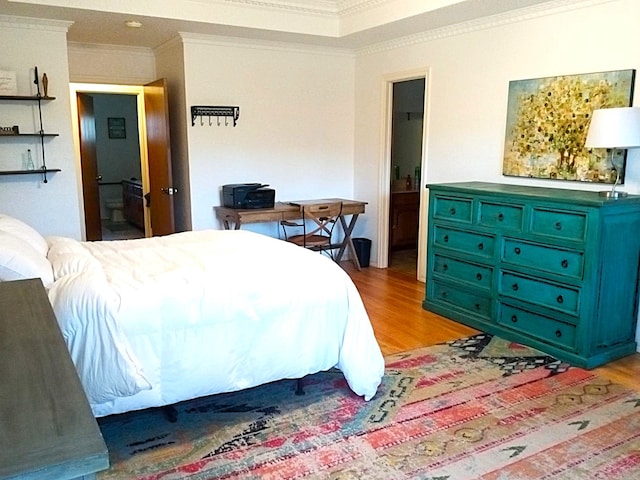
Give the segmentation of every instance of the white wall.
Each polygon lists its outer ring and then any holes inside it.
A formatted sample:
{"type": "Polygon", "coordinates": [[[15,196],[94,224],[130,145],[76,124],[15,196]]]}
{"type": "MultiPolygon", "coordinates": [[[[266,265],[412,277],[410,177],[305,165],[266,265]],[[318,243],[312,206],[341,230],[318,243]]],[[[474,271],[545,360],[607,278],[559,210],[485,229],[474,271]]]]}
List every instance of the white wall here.
{"type": "MultiPolygon", "coordinates": [[[[355,197],[370,201],[369,209],[359,226],[361,235],[377,238],[379,215],[382,207],[377,200],[386,201],[380,190],[384,116],[384,100],[383,89],[386,79],[406,72],[427,71],[426,152],[422,183],[432,183],[475,180],[579,189],[602,190],[604,186],[562,181],[539,181],[501,176],[505,130],[508,84],[513,80],[634,68],[640,69],[640,30],[637,25],[640,14],[640,2],[633,0],[619,0],[588,6],[595,2],[584,2],[585,7],[543,15],[528,15],[525,10],[520,21],[503,22],[501,18],[492,23],[465,25],[398,42],[398,48],[382,47],[359,53],[356,63],[355,197]]],[[[629,193],[640,193],[640,150],[630,151],[625,188],[629,193]]],[[[378,242],[374,242],[372,249],[372,264],[378,255],[378,242]]],[[[634,105],[639,105],[637,92],[634,105]]]]}
{"type": "MultiPolygon", "coordinates": [[[[352,55],[333,50],[297,48],[293,46],[270,44],[257,45],[232,43],[194,36],[184,39],[186,91],[186,109],[193,105],[240,106],[240,115],[237,127],[205,125],[188,126],[189,167],[193,229],[218,227],[211,207],[221,204],[220,187],[226,183],[263,182],[276,189],[276,200],[282,201],[307,198],[352,197],[354,176],[353,164],[354,84],[354,63],[352,55]]],[[[253,225],[247,227],[275,236],[279,233],[277,225],[253,225]]]]}
{"type": "Polygon", "coordinates": [[[97,83],[108,84],[141,85],[148,83],[156,79],[155,66],[155,57],[153,51],[147,48],[90,44],[83,44],[70,42],[68,46],[69,66],[69,76],[72,83],[97,83]]]}
{"type": "MultiPolygon", "coordinates": [[[[33,69],[37,65],[40,76],[46,72],[49,80],[48,96],[55,96],[56,100],[44,102],[42,111],[44,130],[49,133],[59,133],[58,137],[45,140],[46,166],[63,170],[48,176],[48,183],[43,183],[41,175],[0,176],[0,212],[15,216],[30,224],[45,235],[54,234],[80,238],[80,202],[71,134],[68,68],[66,34],[68,23],[51,21],[12,19],[0,16],[0,45],[11,45],[11,48],[4,48],[0,61],[0,68],[17,72],[18,95],[34,95],[36,91],[33,82],[33,69]]],[[[19,125],[21,132],[38,132],[39,126],[36,102],[3,102],[0,108],[0,126],[19,125]]],[[[41,151],[38,138],[2,140],[0,144],[0,170],[21,168],[21,156],[29,147],[34,153],[34,162],[37,168],[41,166],[41,151]]]]}

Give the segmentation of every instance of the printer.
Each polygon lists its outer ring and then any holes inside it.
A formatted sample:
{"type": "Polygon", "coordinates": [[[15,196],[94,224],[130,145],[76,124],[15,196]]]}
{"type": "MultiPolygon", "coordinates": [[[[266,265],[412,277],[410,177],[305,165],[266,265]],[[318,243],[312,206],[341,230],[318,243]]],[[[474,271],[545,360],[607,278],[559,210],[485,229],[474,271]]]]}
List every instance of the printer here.
{"type": "Polygon", "coordinates": [[[270,188],[264,188],[269,186],[268,185],[257,183],[245,183],[241,184],[232,184],[222,185],[223,206],[232,208],[241,209],[273,208],[275,200],[275,190],[270,188]]]}

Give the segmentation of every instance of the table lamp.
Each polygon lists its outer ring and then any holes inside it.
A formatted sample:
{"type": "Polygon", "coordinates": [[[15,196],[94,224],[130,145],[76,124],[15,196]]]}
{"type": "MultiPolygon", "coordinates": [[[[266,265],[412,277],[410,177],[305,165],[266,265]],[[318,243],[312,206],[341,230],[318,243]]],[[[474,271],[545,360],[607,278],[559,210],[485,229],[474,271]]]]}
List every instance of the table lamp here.
{"type": "Polygon", "coordinates": [[[614,164],[614,149],[640,148],[640,108],[628,107],[620,108],[607,108],[594,110],[592,116],[585,144],[586,148],[603,148],[607,149],[610,163],[616,172],[616,179],[611,191],[604,191],[599,194],[610,198],[626,197],[626,192],[616,190],[620,180],[620,168],[614,164]]]}

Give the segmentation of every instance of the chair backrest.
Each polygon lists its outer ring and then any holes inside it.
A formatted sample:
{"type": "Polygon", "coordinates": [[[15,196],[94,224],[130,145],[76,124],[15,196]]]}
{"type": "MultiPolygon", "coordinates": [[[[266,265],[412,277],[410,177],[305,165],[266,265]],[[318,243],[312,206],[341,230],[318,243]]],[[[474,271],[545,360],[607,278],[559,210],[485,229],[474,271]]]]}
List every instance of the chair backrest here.
{"type": "Polygon", "coordinates": [[[342,212],[342,202],[331,202],[329,203],[323,203],[306,205],[302,205],[301,209],[303,220],[303,224],[305,224],[305,229],[304,234],[306,238],[321,236],[326,237],[330,241],[335,225],[342,212]],[[307,221],[312,221],[311,226],[307,228],[306,225],[307,221]]]}

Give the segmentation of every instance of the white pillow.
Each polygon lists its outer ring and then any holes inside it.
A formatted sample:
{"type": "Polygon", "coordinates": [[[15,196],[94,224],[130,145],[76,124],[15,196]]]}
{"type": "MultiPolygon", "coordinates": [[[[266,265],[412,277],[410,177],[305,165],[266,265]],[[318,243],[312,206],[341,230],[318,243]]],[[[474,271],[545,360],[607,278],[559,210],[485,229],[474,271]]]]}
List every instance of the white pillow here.
{"type": "Polygon", "coordinates": [[[4,214],[0,214],[0,230],[16,236],[28,244],[40,254],[46,256],[48,250],[48,246],[47,242],[42,235],[30,226],[23,222],[13,217],[4,214]]]}
{"type": "Polygon", "coordinates": [[[53,275],[52,266],[45,256],[40,254],[32,247],[20,238],[4,231],[0,231],[0,281],[8,281],[32,278],[41,278],[44,286],[48,288],[53,282],[53,275]]]}

